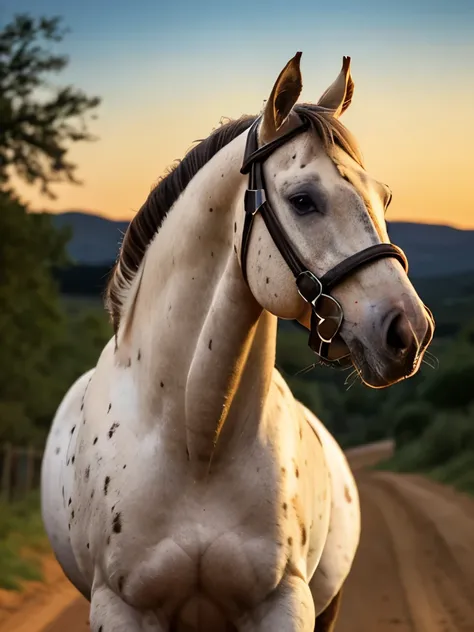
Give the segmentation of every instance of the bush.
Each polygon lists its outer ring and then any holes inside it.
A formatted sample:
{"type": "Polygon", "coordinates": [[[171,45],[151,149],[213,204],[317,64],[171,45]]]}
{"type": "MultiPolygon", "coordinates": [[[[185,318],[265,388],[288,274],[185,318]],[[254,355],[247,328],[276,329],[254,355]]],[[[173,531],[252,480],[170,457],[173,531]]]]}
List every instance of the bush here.
{"type": "Polygon", "coordinates": [[[470,357],[462,363],[460,353],[456,359],[456,363],[439,372],[434,378],[426,382],[420,390],[420,396],[437,408],[448,409],[464,408],[474,402],[474,390],[472,387],[472,376],[474,372],[474,359],[472,359],[472,351],[470,348],[468,351],[470,357]]]}
{"type": "Polygon", "coordinates": [[[49,549],[41,519],[39,497],[39,493],[34,493],[24,500],[10,504],[0,504],[0,588],[11,590],[19,590],[21,586],[21,580],[41,580],[41,567],[39,555],[49,549]]]}
{"type": "Polygon", "coordinates": [[[395,440],[396,450],[420,437],[424,432],[432,421],[434,417],[434,410],[428,402],[421,401],[417,401],[404,406],[395,418],[393,430],[393,435],[395,440]]]}
{"type": "Polygon", "coordinates": [[[447,462],[451,459],[459,456],[462,452],[474,447],[474,426],[472,420],[461,414],[457,413],[441,413],[436,417],[434,421],[426,430],[420,438],[420,442],[423,448],[421,455],[420,467],[430,469],[447,462]]]}
{"type": "Polygon", "coordinates": [[[436,468],[431,472],[431,476],[440,482],[453,485],[462,491],[474,493],[474,451],[469,450],[463,452],[449,460],[444,464],[436,468]]]}

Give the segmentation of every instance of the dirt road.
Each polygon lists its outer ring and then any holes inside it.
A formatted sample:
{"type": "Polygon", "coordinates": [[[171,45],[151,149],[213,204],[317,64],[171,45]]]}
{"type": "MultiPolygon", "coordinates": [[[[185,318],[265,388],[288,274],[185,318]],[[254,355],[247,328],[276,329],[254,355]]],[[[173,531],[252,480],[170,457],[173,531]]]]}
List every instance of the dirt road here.
{"type": "MultiPolygon", "coordinates": [[[[360,547],[350,576],[345,589],[337,632],[474,632],[474,501],[419,477],[367,471],[360,467],[375,461],[373,453],[354,451],[350,458],[357,476],[361,497],[363,529],[360,547]]],[[[89,632],[87,603],[79,598],[52,624],[45,628],[43,632],[89,632]]]]}

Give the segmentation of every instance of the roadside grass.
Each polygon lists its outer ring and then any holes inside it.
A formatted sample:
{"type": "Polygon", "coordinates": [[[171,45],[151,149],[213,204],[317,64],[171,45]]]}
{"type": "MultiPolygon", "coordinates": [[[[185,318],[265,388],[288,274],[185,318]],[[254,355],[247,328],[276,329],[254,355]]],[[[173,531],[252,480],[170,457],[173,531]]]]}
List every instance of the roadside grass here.
{"type": "Polygon", "coordinates": [[[21,582],[25,580],[42,580],[41,561],[41,555],[49,550],[49,547],[41,518],[39,492],[31,494],[23,500],[11,503],[0,502],[0,589],[21,591],[22,586],[21,582]]]}
{"type": "Polygon", "coordinates": [[[424,457],[426,453],[426,446],[421,439],[404,446],[398,450],[388,459],[376,464],[373,469],[405,473],[416,473],[424,475],[440,483],[450,485],[462,492],[474,495],[474,451],[468,449],[462,450],[441,463],[428,465],[424,463],[424,457]]]}

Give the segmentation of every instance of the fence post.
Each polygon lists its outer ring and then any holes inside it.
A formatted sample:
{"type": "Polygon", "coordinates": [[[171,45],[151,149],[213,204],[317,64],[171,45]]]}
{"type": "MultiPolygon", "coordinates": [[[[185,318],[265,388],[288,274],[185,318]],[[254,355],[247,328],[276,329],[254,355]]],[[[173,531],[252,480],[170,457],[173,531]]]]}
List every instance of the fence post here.
{"type": "Polygon", "coordinates": [[[33,486],[34,471],[35,461],[35,451],[33,446],[29,445],[27,449],[26,457],[27,457],[26,471],[25,492],[28,493],[30,492],[33,486]]]}
{"type": "Polygon", "coordinates": [[[8,502],[11,496],[11,475],[12,459],[13,451],[12,447],[10,443],[5,443],[3,447],[4,456],[3,461],[2,475],[1,482],[1,496],[3,501],[8,502]]]}

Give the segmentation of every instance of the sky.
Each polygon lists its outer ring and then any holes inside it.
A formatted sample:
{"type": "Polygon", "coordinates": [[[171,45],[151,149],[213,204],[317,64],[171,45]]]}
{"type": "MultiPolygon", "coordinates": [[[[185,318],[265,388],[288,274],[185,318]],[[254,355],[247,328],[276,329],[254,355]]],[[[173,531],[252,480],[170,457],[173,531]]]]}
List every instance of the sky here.
{"type": "Polygon", "coordinates": [[[70,32],[62,43],[54,45],[54,51],[69,54],[70,64],[57,80],[60,84],[73,84],[89,94],[102,97],[97,120],[91,122],[89,130],[100,139],[96,142],[75,145],[69,156],[77,164],[82,186],[55,185],[56,199],[53,203],[39,194],[38,189],[19,184],[21,195],[33,209],[90,211],[113,218],[130,219],[139,208],[158,179],[175,159],[182,157],[196,139],[205,138],[222,118],[258,113],[283,65],[300,49],[302,53],[303,92],[300,100],[316,102],[339,72],[343,55],[351,55],[355,92],[352,104],[342,119],[359,141],[368,171],[391,187],[394,196],[387,219],[447,224],[462,228],[474,228],[474,2],[470,0],[338,0],[333,2],[264,0],[172,0],[0,0],[0,26],[20,11],[38,15],[62,15],[70,32]]]}

